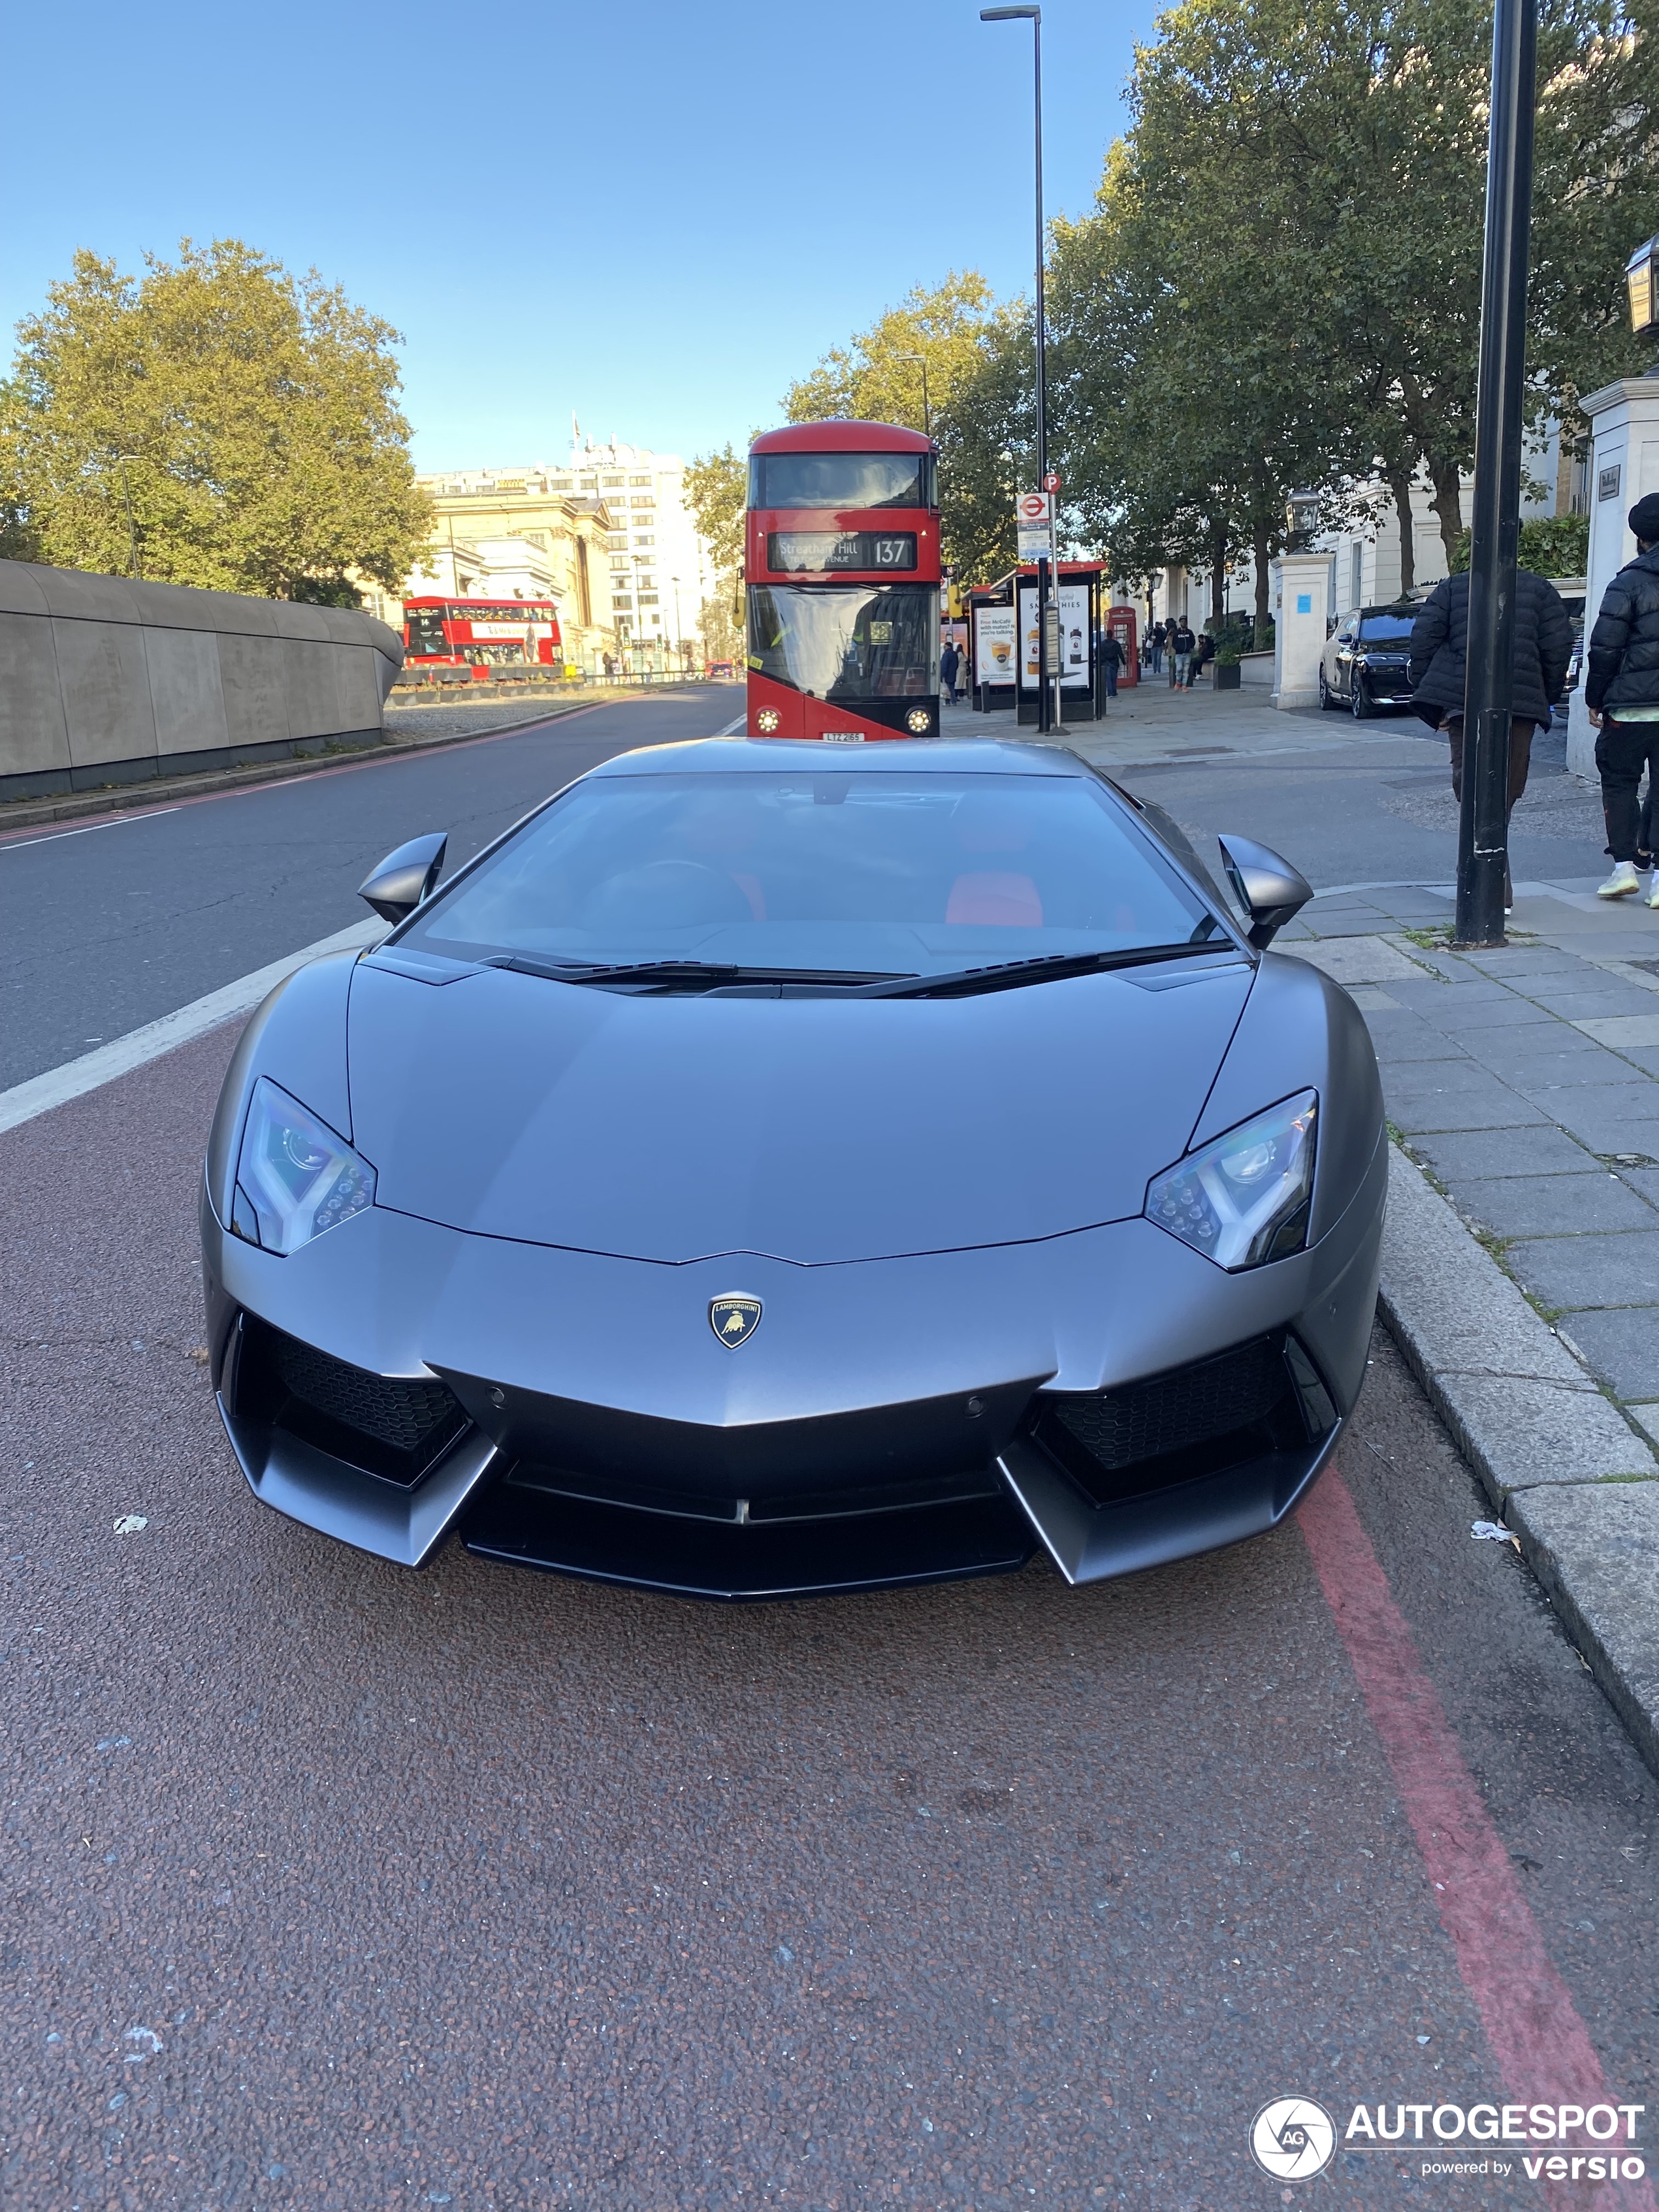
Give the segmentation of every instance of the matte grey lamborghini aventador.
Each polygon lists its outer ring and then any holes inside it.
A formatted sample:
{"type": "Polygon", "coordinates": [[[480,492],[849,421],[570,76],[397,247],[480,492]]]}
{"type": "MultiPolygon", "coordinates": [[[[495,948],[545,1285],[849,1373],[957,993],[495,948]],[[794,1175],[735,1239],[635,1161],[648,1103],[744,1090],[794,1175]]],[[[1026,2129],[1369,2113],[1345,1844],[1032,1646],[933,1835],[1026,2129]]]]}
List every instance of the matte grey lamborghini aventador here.
{"type": "Polygon", "coordinates": [[[450,1533],[490,1557],[660,1590],[747,1598],[882,1586],[1016,1569],[1041,1545],[1072,1583],[1121,1573],[1266,1531],[1292,1507],[1329,1455],[1362,1382],[1376,1288],[1387,1155],[1375,1058],[1352,1001],[1309,963],[1262,950],[1310,889],[1262,848],[1223,840],[1237,915],[1176,827],[1064,750],[989,741],[868,746],[711,741],[627,754],[580,778],[438,888],[441,836],[400,848],[362,888],[394,928],[375,951],[319,958],[274,991],[247,1026],[226,1080],[210,1145],[202,1211],[213,1378],[232,1448],[258,1496],[292,1517],[388,1559],[419,1565],[450,1533]]]}

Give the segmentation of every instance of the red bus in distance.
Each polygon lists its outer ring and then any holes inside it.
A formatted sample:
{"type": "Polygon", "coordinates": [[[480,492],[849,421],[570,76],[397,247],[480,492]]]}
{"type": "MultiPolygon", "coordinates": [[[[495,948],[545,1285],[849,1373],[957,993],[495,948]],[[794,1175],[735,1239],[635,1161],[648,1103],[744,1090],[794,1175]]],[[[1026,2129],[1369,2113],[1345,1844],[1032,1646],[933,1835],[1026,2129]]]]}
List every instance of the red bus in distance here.
{"type": "Polygon", "coordinates": [[[550,600],[425,598],[405,599],[403,604],[405,665],[410,667],[471,666],[481,671],[491,665],[562,665],[563,651],[556,605],[550,600]]]}
{"type": "Polygon", "coordinates": [[[940,561],[936,447],[926,435],[892,425],[836,420],[776,429],[757,439],[750,450],[745,571],[747,584],[747,735],[844,743],[931,737],[938,734],[940,561]]]}

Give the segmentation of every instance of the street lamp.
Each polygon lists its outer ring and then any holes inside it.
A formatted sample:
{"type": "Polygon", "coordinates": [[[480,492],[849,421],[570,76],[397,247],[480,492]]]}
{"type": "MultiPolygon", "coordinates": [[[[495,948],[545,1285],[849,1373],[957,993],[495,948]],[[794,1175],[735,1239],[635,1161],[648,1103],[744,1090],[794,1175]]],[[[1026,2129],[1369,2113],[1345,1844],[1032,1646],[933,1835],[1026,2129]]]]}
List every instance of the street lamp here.
{"type": "Polygon", "coordinates": [[[1659,333],[1659,284],[1656,284],[1656,264],[1659,263],[1659,237],[1654,237],[1638,248],[1626,264],[1626,277],[1632,333],[1638,337],[1649,337],[1659,333]]]}
{"type": "Polygon", "coordinates": [[[928,392],[927,367],[926,357],[919,354],[907,354],[898,357],[901,361],[920,366],[924,409],[924,434],[931,439],[931,413],[928,392]]]}
{"type": "MultiPolygon", "coordinates": [[[[1041,9],[1035,3],[981,9],[981,21],[1030,21],[1033,28],[1035,162],[1036,264],[1035,310],[1036,457],[1038,486],[1046,490],[1048,471],[1045,373],[1044,261],[1046,240],[1043,211],[1041,73],[1041,9]]],[[[1047,615],[1049,580],[1048,559],[1038,557],[1038,727],[1040,734],[1050,729],[1047,615]]]]}
{"type": "Polygon", "coordinates": [[[125,511],[129,529],[131,574],[134,580],[142,580],[134,517],[127,472],[127,464],[142,457],[123,454],[115,457],[120,467],[125,511]]]}
{"type": "Polygon", "coordinates": [[[682,631],[679,591],[679,578],[673,574],[671,578],[674,603],[674,635],[676,653],[681,662],[683,673],[684,659],[683,647],[684,644],[682,631]]]}

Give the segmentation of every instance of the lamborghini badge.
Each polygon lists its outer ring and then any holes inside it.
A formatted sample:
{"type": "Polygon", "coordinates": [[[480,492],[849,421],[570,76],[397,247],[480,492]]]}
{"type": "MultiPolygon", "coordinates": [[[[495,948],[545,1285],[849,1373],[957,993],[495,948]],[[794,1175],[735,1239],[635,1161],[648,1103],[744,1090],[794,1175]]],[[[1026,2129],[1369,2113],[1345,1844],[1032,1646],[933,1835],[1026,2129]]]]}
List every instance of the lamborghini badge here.
{"type": "Polygon", "coordinates": [[[708,1308],[709,1324],[719,1340],[732,1348],[747,1341],[759,1324],[763,1310],[761,1299],[747,1296],[735,1295],[711,1298],[708,1308]]]}

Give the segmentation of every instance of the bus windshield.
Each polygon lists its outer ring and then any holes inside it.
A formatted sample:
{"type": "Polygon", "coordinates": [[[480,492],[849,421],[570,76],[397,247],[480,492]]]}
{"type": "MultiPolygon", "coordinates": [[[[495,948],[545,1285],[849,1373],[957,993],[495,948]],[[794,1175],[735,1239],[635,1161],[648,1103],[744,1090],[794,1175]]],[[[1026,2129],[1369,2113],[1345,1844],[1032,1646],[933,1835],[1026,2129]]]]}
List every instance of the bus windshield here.
{"type": "Polygon", "coordinates": [[[925,586],[775,586],[751,587],[749,593],[750,668],[811,697],[840,703],[936,695],[939,688],[937,588],[925,586]]]}
{"type": "Polygon", "coordinates": [[[923,453],[781,453],[750,456],[749,503],[750,509],[865,509],[884,507],[930,508],[933,504],[933,455],[923,453]]]}

